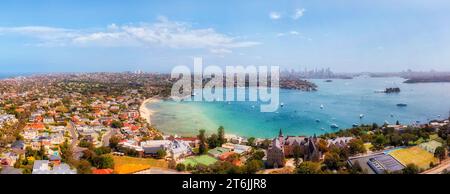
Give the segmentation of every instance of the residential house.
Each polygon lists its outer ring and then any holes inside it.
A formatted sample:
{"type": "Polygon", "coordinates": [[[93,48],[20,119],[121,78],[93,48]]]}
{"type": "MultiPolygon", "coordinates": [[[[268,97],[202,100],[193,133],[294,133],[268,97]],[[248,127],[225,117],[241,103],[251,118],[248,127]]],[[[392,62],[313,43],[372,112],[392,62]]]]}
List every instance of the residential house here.
{"type": "Polygon", "coordinates": [[[251,146],[242,145],[238,144],[228,143],[226,143],[221,146],[228,149],[229,149],[234,152],[238,154],[245,154],[250,152],[251,150],[251,146]]]}
{"type": "Polygon", "coordinates": [[[191,148],[187,142],[176,140],[173,140],[168,148],[169,153],[172,157],[173,159],[177,160],[177,159],[191,155],[192,155],[193,152],[191,148]]]}
{"type": "Polygon", "coordinates": [[[167,150],[167,148],[169,148],[172,143],[170,140],[148,140],[150,141],[145,141],[140,143],[140,145],[144,151],[144,154],[147,155],[155,155],[158,151],[159,150],[167,150]]]}
{"type": "Polygon", "coordinates": [[[229,152],[231,152],[231,150],[227,148],[221,147],[217,147],[208,151],[208,155],[212,156],[213,157],[218,158],[223,154],[229,152]]]}
{"type": "Polygon", "coordinates": [[[34,163],[33,167],[32,174],[76,174],[76,170],[75,169],[71,169],[70,166],[64,163],[57,165],[56,164],[52,167],[49,160],[36,160],[34,163]]]}

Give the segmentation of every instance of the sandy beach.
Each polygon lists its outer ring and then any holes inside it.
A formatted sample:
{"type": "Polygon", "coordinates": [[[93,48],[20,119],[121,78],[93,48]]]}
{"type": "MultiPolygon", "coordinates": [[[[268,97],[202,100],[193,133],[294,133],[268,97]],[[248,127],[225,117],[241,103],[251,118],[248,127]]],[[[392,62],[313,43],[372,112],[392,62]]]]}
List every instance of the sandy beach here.
{"type": "Polygon", "coordinates": [[[151,98],[144,100],[141,105],[139,109],[141,118],[145,119],[147,122],[148,123],[151,125],[151,116],[153,115],[154,111],[151,110],[146,107],[146,104],[151,103],[159,102],[161,100],[159,99],[154,98],[151,98]]]}

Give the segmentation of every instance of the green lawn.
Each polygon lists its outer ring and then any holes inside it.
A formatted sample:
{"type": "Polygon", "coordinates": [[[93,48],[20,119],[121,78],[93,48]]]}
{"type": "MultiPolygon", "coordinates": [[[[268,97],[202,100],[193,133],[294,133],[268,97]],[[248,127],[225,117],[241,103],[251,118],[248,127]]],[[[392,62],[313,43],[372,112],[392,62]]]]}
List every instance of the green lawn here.
{"type": "Polygon", "coordinates": [[[129,174],[148,169],[153,167],[162,168],[168,168],[168,165],[166,161],[149,158],[139,158],[124,156],[111,156],[114,160],[115,166],[114,164],[114,169],[115,173],[120,174],[129,174]]]}
{"type": "Polygon", "coordinates": [[[217,162],[218,160],[213,157],[206,155],[202,155],[200,156],[195,156],[187,158],[184,160],[183,164],[188,165],[195,166],[199,164],[208,166],[217,162]]]}

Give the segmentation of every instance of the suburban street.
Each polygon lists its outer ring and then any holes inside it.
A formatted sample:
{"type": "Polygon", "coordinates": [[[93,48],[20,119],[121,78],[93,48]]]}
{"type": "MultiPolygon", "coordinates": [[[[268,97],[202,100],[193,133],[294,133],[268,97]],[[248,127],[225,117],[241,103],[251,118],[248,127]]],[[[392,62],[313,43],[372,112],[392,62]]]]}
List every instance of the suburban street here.
{"type": "Polygon", "coordinates": [[[70,121],[67,126],[71,135],[72,139],[71,145],[72,149],[75,149],[77,145],[78,139],[78,134],[76,130],[76,127],[74,123],[70,121]]]}
{"type": "Polygon", "coordinates": [[[102,138],[102,145],[108,147],[109,145],[109,141],[111,137],[112,136],[116,133],[116,129],[111,129],[105,133],[102,138]]]}

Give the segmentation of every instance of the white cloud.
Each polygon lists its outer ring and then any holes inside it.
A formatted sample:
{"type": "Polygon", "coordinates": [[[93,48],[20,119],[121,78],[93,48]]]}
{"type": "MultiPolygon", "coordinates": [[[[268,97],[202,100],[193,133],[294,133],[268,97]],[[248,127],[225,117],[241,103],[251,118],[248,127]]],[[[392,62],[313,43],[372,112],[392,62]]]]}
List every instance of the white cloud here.
{"type": "Polygon", "coordinates": [[[281,32],[276,34],[277,37],[281,37],[290,35],[293,36],[300,36],[301,34],[300,32],[293,30],[292,31],[286,32],[287,33],[281,32]]]}
{"type": "Polygon", "coordinates": [[[284,33],[276,33],[278,34],[275,36],[280,37],[287,35],[284,33]]]}
{"type": "Polygon", "coordinates": [[[211,53],[216,55],[220,57],[224,57],[225,55],[233,53],[231,52],[233,51],[228,49],[222,48],[218,48],[220,49],[210,49],[210,51],[211,53]]]}
{"type": "Polygon", "coordinates": [[[300,33],[296,31],[290,31],[289,33],[292,35],[300,35],[300,33]]]}
{"type": "Polygon", "coordinates": [[[294,20],[301,19],[299,18],[303,17],[306,10],[303,8],[301,9],[296,9],[292,17],[294,20]]]}
{"type": "Polygon", "coordinates": [[[273,20],[277,20],[282,18],[280,17],[282,17],[280,13],[272,11],[272,12],[269,13],[269,17],[273,20]]]}
{"type": "Polygon", "coordinates": [[[36,45],[59,46],[102,46],[106,47],[135,46],[149,47],[156,46],[175,48],[186,48],[190,49],[195,48],[226,52],[234,48],[252,47],[260,44],[259,42],[242,40],[239,38],[220,33],[211,28],[195,28],[187,23],[171,21],[164,17],[159,17],[156,23],[146,23],[122,25],[112,24],[103,29],[98,29],[94,30],[86,29],[80,30],[57,28],[42,26],[8,27],[0,27],[0,34],[7,35],[25,36],[37,39],[39,43],[36,45]]]}

